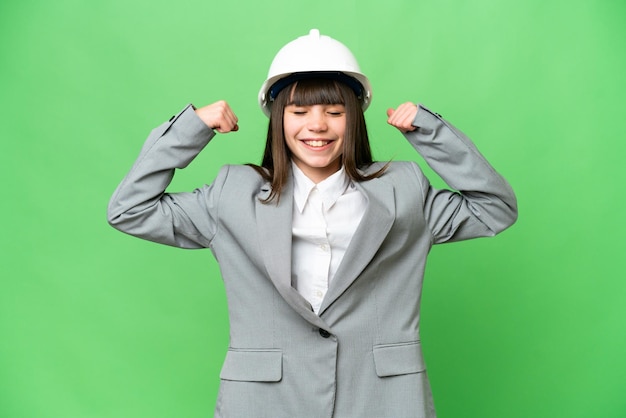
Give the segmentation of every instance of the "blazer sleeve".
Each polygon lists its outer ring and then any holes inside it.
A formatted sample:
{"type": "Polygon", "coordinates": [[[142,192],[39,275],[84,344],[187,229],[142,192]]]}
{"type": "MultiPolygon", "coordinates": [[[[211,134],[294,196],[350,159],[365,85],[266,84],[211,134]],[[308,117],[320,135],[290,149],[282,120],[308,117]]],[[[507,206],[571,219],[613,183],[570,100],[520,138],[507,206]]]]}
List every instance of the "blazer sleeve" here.
{"type": "Polygon", "coordinates": [[[467,136],[437,114],[420,105],[413,124],[417,129],[404,135],[428,164],[453,190],[439,190],[432,187],[421,173],[417,173],[423,180],[422,188],[425,192],[424,210],[434,243],[448,242],[494,235],[509,227],[516,221],[518,213],[516,197],[510,185],[490,164],[467,136]]]}
{"type": "Polygon", "coordinates": [[[175,169],[185,168],[210,141],[215,135],[214,131],[207,127],[197,116],[192,105],[188,105],[179,113],[150,133],[137,159],[129,172],[116,189],[109,202],[107,216],[109,224],[118,230],[137,237],[164,244],[184,248],[203,248],[209,246],[217,228],[217,203],[228,169],[222,169],[214,182],[209,186],[205,186],[190,193],[164,193],[174,175],[175,169]]]}

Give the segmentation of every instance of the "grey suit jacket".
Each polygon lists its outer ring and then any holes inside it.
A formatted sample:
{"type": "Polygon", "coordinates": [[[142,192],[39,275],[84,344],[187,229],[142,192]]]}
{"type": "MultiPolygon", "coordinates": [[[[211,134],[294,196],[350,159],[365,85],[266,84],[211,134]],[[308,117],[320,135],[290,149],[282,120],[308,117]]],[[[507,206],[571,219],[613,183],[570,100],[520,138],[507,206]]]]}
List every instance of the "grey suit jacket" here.
{"type": "MultiPolygon", "coordinates": [[[[113,194],[108,210],[109,223],[119,230],[152,241],[184,248],[211,248],[220,266],[227,294],[230,324],[230,342],[220,376],[221,382],[215,417],[272,418],[370,417],[375,418],[436,417],[419,337],[420,300],[426,258],[432,244],[494,235],[511,225],[517,217],[516,199],[510,186],[489,164],[466,136],[428,109],[420,107],[413,125],[418,129],[404,136],[453,190],[435,190],[414,162],[393,162],[382,177],[357,184],[368,200],[367,208],[317,316],[309,304],[291,285],[291,248],[292,184],[287,185],[278,203],[263,204],[260,200],[269,195],[269,186],[252,168],[245,166],[224,166],[212,184],[188,193],[164,193],[177,168],[185,168],[216,134],[199,121],[190,105],[171,120],[152,131],[132,169],[113,194]]],[[[380,169],[378,162],[365,171],[380,169]]]]}

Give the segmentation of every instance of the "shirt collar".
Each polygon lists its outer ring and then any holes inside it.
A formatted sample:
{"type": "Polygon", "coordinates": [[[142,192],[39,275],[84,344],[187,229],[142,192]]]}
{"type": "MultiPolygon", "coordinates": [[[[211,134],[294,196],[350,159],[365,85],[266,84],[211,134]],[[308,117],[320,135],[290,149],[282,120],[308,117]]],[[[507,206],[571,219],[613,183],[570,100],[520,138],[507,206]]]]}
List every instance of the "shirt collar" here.
{"type": "Polygon", "coordinates": [[[350,180],[346,174],[343,165],[338,171],[322,181],[316,184],[304,174],[300,168],[296,164],[292,162],[292,168],[294,180],[294,201],[299,212],[302,213],[308,201],[311,191],[316,188],[320,194],[325,210],[329,210],[344,193],[350,184],[350,180]]]}

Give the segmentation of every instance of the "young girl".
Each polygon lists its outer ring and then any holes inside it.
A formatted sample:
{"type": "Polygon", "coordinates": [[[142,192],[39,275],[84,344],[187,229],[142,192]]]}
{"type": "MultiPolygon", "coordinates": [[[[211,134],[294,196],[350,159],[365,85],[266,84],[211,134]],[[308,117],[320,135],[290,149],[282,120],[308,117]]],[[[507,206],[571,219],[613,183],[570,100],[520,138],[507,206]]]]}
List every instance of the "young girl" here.
{"type": "Polygon", "coordinates": [[[150,134],[134,166],[113,195],[108,210],[109,223],[121,231],[156,242],[184,248],[210,248],[219,263],[227,292],[231,340],[222,369],[215,417],[314,417],[435,417],[435,413],[420,342],[419,329],[420,300],[426,257],[433,244],[494,235],[511,225],[517,217],[516,199],[508,183],[495,171],[466,136],[427,108],[409,102],[387,112],[388,123],[396,127],[452,189],[435,190],[414,162],[377,163],[372,160],[363,112],[371,101],[371,88],[350,51],[341,43],[314,30],[283,47],[276,56],[259,96],[260,106],[270,118],[264,155],[260,166],[223,166],[213,183],[189,193],[165,193],[176,168],[184,168],[217,134],[238,131],[237,117],[224,100],[198,109],[190,105],[150,134]]]}

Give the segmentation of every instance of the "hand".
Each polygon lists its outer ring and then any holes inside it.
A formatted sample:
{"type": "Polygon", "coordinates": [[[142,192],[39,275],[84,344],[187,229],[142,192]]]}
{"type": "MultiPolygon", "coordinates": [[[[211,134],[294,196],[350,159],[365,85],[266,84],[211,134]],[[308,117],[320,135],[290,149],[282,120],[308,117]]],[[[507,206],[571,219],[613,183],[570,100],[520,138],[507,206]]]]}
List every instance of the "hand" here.
{"type": "Polygon", "coordinates": [[[228,103],[223,100],[197,109],[195,111],[198,117],[210,128],[222,133],[226,133],[236,131],[238,131],[238,119],[228,104],[228,103]]]}
{"type": "Polygon", "coordinates": [[[387,123],[395,127],[403,133],[416,130],[416,127],[412,125],[417,113],[418,109],[417,105],[410,102],[400,104],[395,110],[391,108],[387,110],[387,114],[388,118],[387,123]]]}

